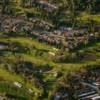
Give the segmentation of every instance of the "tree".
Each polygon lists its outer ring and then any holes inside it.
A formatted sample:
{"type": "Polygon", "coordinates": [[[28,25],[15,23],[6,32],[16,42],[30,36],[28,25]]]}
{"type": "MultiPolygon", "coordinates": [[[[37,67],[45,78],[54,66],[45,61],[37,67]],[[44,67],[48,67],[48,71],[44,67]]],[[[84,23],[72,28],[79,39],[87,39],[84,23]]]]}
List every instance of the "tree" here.
{"type": "MultiPolygon", "coordinates": [[[[68,13],[70,14],[65,16],[70,16],[70,21],[72,25],[73,29],[75,27],[76,21],[76,17],[79,11],[80,0],[63,0],[63,4],[65,8],[63,9],[66,9],[66,12],[70,12],[68,13]]],[[[67,17],[66,21],[68,19],[67,17]]]]}
{"type": "Polygon", "coordinates": [[[21,5],[22,7],[26,7],[26,5],[30,7],[32,7],[33,0],[21,0],[21,5]]]}
{"type": "Polygon", "coordinates": [[[3,0],[2,2],[2,6],[1,4],[2,8],[1,12],[3,13],[7,13],[5,12],[9,10],[7,9],[10,7],[8,7],[10,3],[10,0],[3,0]]]}
{"type": "Polygon", "coordinates": [[[88,0],[87,3],[87,9],[85,9],[89,12],[87,13],[91,13],[92,12],[96,2],[96,0],[88,0]]]}

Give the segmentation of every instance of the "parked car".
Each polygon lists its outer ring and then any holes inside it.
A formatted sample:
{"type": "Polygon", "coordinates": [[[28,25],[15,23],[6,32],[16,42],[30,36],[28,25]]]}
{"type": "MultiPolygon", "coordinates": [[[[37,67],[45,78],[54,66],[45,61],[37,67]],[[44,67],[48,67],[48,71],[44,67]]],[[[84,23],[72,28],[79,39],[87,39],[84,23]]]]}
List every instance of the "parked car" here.
{"type": "Polygon", "coordinates": [[[97,97],[94,97],[90,100],[100,100],[100,96],[96,96],[97,97]]]}

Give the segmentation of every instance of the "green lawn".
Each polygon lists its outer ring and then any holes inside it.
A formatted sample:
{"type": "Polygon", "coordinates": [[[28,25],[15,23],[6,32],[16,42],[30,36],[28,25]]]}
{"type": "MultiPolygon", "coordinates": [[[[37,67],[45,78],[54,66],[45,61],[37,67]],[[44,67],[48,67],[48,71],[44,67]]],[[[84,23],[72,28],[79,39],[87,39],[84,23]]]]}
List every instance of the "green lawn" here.
{"type": "Polygon", "coordinates": [[[91,19],[97,22],[100,22],[100,14],[96,14],[94,15],[90,14],[92,15],[86,13],[82,13],[79,17],[77,17],[78,20],[87,21],[90,19],[91,19]]]}

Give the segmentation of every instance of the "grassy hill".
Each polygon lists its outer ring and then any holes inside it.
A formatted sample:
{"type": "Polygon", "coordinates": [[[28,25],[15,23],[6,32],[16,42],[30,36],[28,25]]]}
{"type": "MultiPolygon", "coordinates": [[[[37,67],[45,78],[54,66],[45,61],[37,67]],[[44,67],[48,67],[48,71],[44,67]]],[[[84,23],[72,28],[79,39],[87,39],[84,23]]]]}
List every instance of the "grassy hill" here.
{"type": "MultiPolygon", "coordinates": [[[[42,43],[40,42],[36,39],[31,36],[26,36],[26,34],[24,33],[9,33],[1,32],[0,35],[0,93],[5,93],[18,97],[25,98],[20,100],[46,100],[50,100],[51,97],[59,84],[59,79],[63,84],[63,79],[65,78],[67,74],[74,73],[86,68],[86,66],[92,65],[92,66],[96,65],[100,65],[100,41],[96,41],[91,43],[91,44],[83,46],[74,50],[74,51],[69,52],[67,51],[63,51],[63,49],[58,48],[55,46],[50,45],[47,43],[42,43]],[[22,84],[22,88],[18,89],[19,88],[16,89],[13,85],[14,82],[18,82],[18,83],[22,84]],[[3,48],[2,46],[3,43],[3,48]]],[[[31,8],[24,8],[20,6],[20,0],[14,0],[11,5],[9,5],[14,11],[14,13],[18,14],[22,14],[36,16],[33,18],[37,18],[41,20],[41,19],[47,21],[56,26],[61,18],[62,21],[63,19],[67,20],[67,15],[61,16],[57,16],[57,14],[60,15],[59,11],[54,13],[54,15],[45,11],[38,7],[34,6],[31,8]],[[56,19],[58,22],[55,23],[56,19]]],[[[89,14],[83,13],[74,18],[79,21],[83,21],[81,22],[86,24],[89,18],[97,22],[98,23],[100,23],[100,15],[98,14],[89,14]]],[[[57,2],[59,6],[60,6],[59,2],[57,2]]],[[[52,2],[53,4],[53,1],[49,1],[52,2]]],[[[62,8],[63,7],[59,8],[62,9],[62,8]]]]}
{"type": "MultiPolygon", "coordinates": [[[[100,62],[100,57],[99,59],[100,52],[99,54],[100,43],[98,42],[93,45],[90,46],[85,48],[83,48],[79,51],[83,50],[86,55],[88,52],[94,54],[93,56],[99,56],[94,59],[91,60],[91,59],[80,61],[75,62],[59,63],[55,63],[52,59],[52,57],[54,60],[54,57],[48,53],[51,52],[56,53],[58,52],[53,49],[56,48],[49,45],[42,43],[41,43],[36,40],[29,37],[19,37],[21,36],[13,37],[8,37],[6,38],[2,36],[7,33],[1,33],[1,36],[4,38],[0,38],[0,42],[4,43],[17,44],[17,46],[21,45],[20,46],[17,51],[13,51],[12,49],[5,50],[4,48],[2,55],[0,57],[2,58],[1,61],[0,68],[1,66],[0,73],[0,77],[7,81],[12,81],[12,82],[16,81],[21,83],[26,85],[24,85],[27,89],[32,88],[34,93],[38,92],[45,93],[42,91],[46,91],[47,93],[53,90],[56,85],[56,84],[51,83],[49,88],[49,84],[48,82],[54,82],[63,77],[67,74],[71,72],[75,72],[83,68],[88,65],[99,64],[100,62]],[[38,74],[35,75],[35,79],[36,78],[43,81],[46,81],[46,85],[48,83],[48,86],[44,86],[44,88],[41,88],[41,92],[39,88],[30,82],[21,75],[16,74],[11,72],[9,72],[5,69],[7,65],[12,66],[11,68],[13,68],[15,62],[18,61],[18,56],[20,56],[23,61],[26,61],[32,63],[34,67],[35,65],[39,70],[43,70],[42,71],[39,76],[38,74]],[[60,75],[58,79],[55,74],[60,74],[61,72],[61,77],[60,75]],[[24,50],[26,47],[27,49],[24,52],[24,50]],[[47,90],[44,89],[46,88],[47,90]],[[27,84],[26,82],[27,80],[27,84]],[[48,66],[50,67],[47,67],[48,66]]],[[[38,97],[38,95],[32,97],[34,97],[34,98],[38,97]]],[[[8,48],[10,48],[9,46],[8,48]]]]}

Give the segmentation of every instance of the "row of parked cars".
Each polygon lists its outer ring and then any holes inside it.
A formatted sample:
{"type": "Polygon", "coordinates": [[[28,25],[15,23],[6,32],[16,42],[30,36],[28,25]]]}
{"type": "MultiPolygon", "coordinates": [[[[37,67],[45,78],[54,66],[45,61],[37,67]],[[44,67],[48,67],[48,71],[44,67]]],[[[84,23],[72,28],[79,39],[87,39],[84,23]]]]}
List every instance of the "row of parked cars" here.
{"type": "Polygon", "coordinates": [[[75,74],[71,76],[70,80],[71,79],[70,83],[71,81],[70,86],[71,84],[70,88],[71,86],[71,91],[70,91],[66,88],[62,87],[64,88],[60,88],[55,94],[54,93],[53,100],[100,100],[100,68],[96,68],[98,69],[95,69],[87,71],[83,71],[82,73],[77,73],[75,76],[75,74]]]}
{"type": "Polygon", "coordinates": [[[0,15],[0,31],[3,32],[8,32],[6,33],[12,32],[19,33],[23,32],[36,38],[41,42],[47,42],[49,44],[53,45],[57,47],[62,47],[62,46],[68,49],[72,49],[76,48],[81,45],[84,44],[84,45],[87,44],[92,41],[99,39],[100,35],[99,31],[97,31],[97,30],[93,33],[88,32],[88,29],[84,28],[86,29],[74,29],[70,27],[62,27],[58,29],[54,29],[54,26],[50,23],[43,20],[42,20],[35,18],[27,18],[24,16],[13,16],[13,17],[6,15],[0,15]]]}

